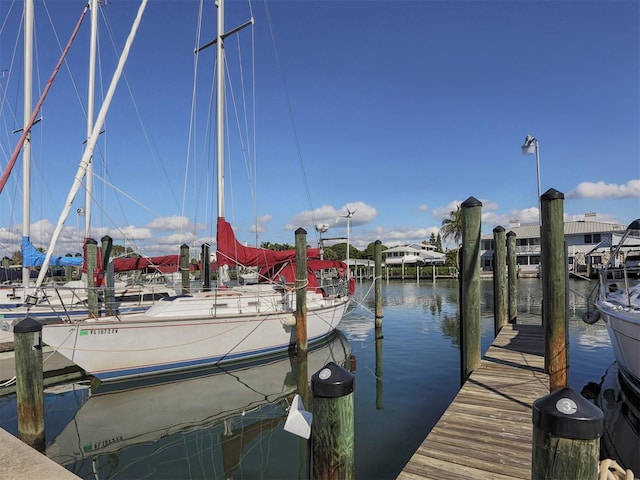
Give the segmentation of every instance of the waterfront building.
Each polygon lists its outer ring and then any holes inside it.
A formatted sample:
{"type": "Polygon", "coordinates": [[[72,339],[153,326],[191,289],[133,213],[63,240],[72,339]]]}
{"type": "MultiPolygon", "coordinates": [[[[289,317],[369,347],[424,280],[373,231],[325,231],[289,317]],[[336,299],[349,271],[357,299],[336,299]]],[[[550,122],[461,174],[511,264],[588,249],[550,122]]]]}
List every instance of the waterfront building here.
{"type": "MultiPolygon", "coordinates": [[[[610,247],[624,232],[628,226],[596,221],[594,213],[588,213],[583,220],[565,222],[564,231],[567,254],[568,268],[570,272],[584,276],[589,276],[609,260],[610,247]]],[[[541,242],[539,224],[520,225],[519,220],[511,220],[505,229],[507,233],[512,232],[516,234],[516,261],[520,276],[538,276],[540,272],[541,242]]],[[[483,271],[492,271],[494,247],[493,233],[481,236],[481,267],[483,271]]]]}

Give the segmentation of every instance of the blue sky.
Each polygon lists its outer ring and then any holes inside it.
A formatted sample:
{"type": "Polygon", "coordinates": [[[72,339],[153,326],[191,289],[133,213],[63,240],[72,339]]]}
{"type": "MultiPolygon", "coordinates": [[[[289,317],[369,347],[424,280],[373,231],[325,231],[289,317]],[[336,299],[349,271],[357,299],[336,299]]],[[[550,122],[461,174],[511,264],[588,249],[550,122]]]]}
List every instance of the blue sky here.
{"type": "MultiPolygon", "coordinates": [[[[274,1],[253,3],[227,0],[226,28],[245,22],[254,11],[255,25],[226,41],[230,76],[235,83],[241,70],[245,79],[228,94],[230,135],[226,214],[241,242],[259,242],[294,243],[294,229],[304,227],[312,244],[317,240],[314,224],[329,223],[328,237],[345,237],[347,207],[354,211],[349,236],[358,249],[379,238],[387,246],[427,240],[456,205],[472,196],[483,202],[483,233],[517,218],[524,224],[538,221],[535,156],[522,156],[520,148],[527,133],[539,138],[542,193],[552,187],[564,193],[566,220],[583,219],[586,212],[596,212],[595,220],[625,224],[640,216],[640,3],[633,1],[274,1]],[[255,110],[251,101],[251,43],[255,45],[255,110]],[[250,133],[239,150],[235,126],[250,133]],[[256,118],[241,119],[243,97],[256,118]],[[247,187],[247,171],[256,184],[247,187]]],[[[95,159],[96,179],[92,235],[98,240],[104,233],[144,254],[176,253],[180,244],[198,245],[215,237],[215,189],[212,148],[206,142],[208,107],[215,52],[212,48],[199,55],[196,95],[194,91],[194,48],[215,36],[215,6],[207,0],[200,41],[196,39],[200,3],[195,0],[150,0],[111,108],[95,159]],[[192,115],[192,98],[198,107],[192,115]]],[[[76,172],[86,135],[85,116],[89,23],[87,19],[67,61],[55,82],[33,134],[31,236],[36,246],[46,246],[76,172]]],[[[6,166],[22,122],[21,2],[0,1],[0,95],[0,167],[6,166]]],[[[52,30],[64,45],[85,3],[79,0],[36,1],[36,101],[61,52],[52,30]]],[[[120,51],[140,2],[130,0],[113,0],[101,9],[99,92],[105,92],[120,51]]],[[[15,252],[22,233],[20,162],[0,198],[0,255],[15,252]]],[[[85,203],[83,193],[75,202],[61,240],[60,253],[79,250],[84,219],[74,212],[85,203]]]]}

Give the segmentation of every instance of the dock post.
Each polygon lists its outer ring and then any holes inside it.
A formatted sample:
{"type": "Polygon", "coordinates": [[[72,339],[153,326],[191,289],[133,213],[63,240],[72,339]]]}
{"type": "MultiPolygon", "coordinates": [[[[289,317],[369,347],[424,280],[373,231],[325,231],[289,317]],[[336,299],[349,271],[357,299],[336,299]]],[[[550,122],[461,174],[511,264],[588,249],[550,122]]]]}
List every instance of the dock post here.
{"type": "Polygon", "coordinates": [[[188,294],[190,291],[190,286],[189,277],[190,273],[189,262],[189,246],[183,243],[180,248],[180,264],[181,278],[182,294],[188,294]]]}
{"type": "Polygon", "coordinates": [[[306,238],[307,232],[302,228],[298,228],[295,232],[296,270],[296,343],[298,353],[307,352],[307,313],[306,296],[308,279],[307,276],[307,251],[306,253],[307,242],[306,238]]]}
{"type": "Polygon", "coordinates": [[[598,468],[600,452],[600,438],[603,427],[603,414],[601,410],[572,389],[565,387],[535,401],[533,407],[532,480],[576,478],[587,480],[596,480],[598,476],[598,468]]]}
{"type": "Polygon", "coordinates": [[[516,324],[517,320],[517,279],[516,244],[516,235],[512,230],[506,234],[507,250],[507,264],[508,286],[508,322],[511,324],[516,324]]]}
{"type": "Polygon", "coordinates": [[[554,189],[550,189],[541,196],[541,214],[542,219],[541,234],[541,261],[543,284],[543,322],[545,337],[545,368],[549,376],[550,392],[568,386],[568,330],[566,312],[566,267],[564,231],[563,204],[564,194],[554,189]]]}
{"type": "Polygon", "coordinates": [[[103,256],[102,263],[102,269],[104,272],[105,278],[104,287],[104,310],[106,315],[111,315],[115,313],[115,296],[114,281],[115,283],[113,265],[110,261],[110,256],[112,251],[113,241],[111,237],[106,235],[101,238],[101,243],[103,256]]]}
{"type": "Polygon", "coordinates": [[[98,298],[96,289],[97,285],[96,286],[97,275],[101,266],[98,266],[97,261],[97,253],[98,249],[96,239],[91,238],[86,241],[87,282],[87,299],[89,315],[97,318],[99,316],[98,307],[98,298]]]}
{"type": "Polygon", "coordinates": [[[374,244],[374,252],[375,264],[374,268],[375,286],[375,327],[378,328],[382,327],[383,310],[382,307],[382,290],[381,257],[382,259],[381,250],[381,240],[376,240],[374,244]]]}
{"type": "Polygon", "coordinates": [[[497,226],[493,231],[495,248],[494,249],[493,285],[494,289],[494,336],[497,336],[501,329],[507,322],[507,300],[506,283],[507,279],[506,274],[506,236],[505,229],[501,226],[497,226]]]}
{"type": "Polygon", "coordinates": [[[207,292],[211,291],[211,281],[210,258],[210,245],[207,243],[203,243],[201,247],[201,257],[202,271],[203,291],[207,292]]]}
{"type": "Polygon", "coordinates": [[[16,379],[16,392],[18,427],[18,436],[25,443],[42,453],[45,449],[44,400],[43,385],[42,334],[42,325],[34,319],[27,317],[14,326],[14,334],[16,379]]]}
{"type": "Polygon", "coordinates": [[[460,297],[461,361],[461,384],[463,384],[475,369],[480,365],[481,357],[481,344],[480,321],[481,313],[480,296],[480,264],[481,230],[481,211],[482,203],[474,197],[470,197],[461,204],[462,236],[462,251],[460,297]]]}
{"type": "Polygon", "coordinates": [[[355,451],[354,386],[354,375],[333,362],[331,362],[312,376],[311,383],[313,395],[313,412],[314,416],[312,430],[313,478],[317,480],[350,480],[355,478],[355,451]]]}

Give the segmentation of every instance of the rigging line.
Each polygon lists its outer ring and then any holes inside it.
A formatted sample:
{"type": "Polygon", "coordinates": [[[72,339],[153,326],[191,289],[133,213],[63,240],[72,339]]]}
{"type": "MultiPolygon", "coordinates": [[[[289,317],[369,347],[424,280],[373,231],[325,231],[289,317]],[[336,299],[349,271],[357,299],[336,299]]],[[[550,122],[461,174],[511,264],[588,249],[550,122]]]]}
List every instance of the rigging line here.
{"type": "MultiPolygon", "coordinates": [[[[144,209],[149,212],[157,216],[163,216],[149,207],[148,207],[136,199],[132,196],[128,194],[114,185],[108,180],[103,178],[99,175],[94,173],[93,176],[98,179],[111,188],[144,209]]],[[[94,197],[91,198],[95,201],[94,197]]]]}
{"type": "MultiPolygon", "coordinates": [[[[161,171],[165,179],[170,179],[167,170],[157,150],[157,148],[151,137],[144,121],[137,103],[134,96],[126,71],[123,71],[122,76],[125,85],[130,98],[146,143],[150,151],[152,157],[156,165],[161,171]]],[[[117,51],[116,44],[111,26],[107,21],[107,28],[114,51],[117,51]]],[[[180,202],[178,200],[171,183],[167,181],[170,192],[176,206],[179,206],[180,202]]]]}
{"type": "Polygon", "coordinates": [[[3,175],[0,179],[0,193],[1,193],[5,185],[24,143],[34,123],[42,105],[60,68],[62,63],[72,44],[77,34],[88,9],[87,5],[83,10],[79,19],[66,47],[42,93],[30,118],[28,123],[25,127],[18,143],[7,166],[3,175]]]}
{"type": "Polygon", "coordinates": [[[286,80],[285,80],[276,43],[275,35],[267,0],[263,0],[265,7],[269,29],[274,50],[276,62],[283,86],[286,102],[287,105],[295,142],[298,160],[300,166],[308,202],[311,213],[313,224],[316,224],[316,218],[311,199],[310,189],[302,156],[299,139],[294,119],[292,107],[287,85],[286,80]]]}

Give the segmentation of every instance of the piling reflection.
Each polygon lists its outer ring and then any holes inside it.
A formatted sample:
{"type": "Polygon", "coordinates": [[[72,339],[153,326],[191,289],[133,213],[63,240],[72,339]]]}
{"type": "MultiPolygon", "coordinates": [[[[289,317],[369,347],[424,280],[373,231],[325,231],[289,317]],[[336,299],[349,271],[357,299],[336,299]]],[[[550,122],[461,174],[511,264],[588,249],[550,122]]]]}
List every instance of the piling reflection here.
{"type": "Polygon", "coordinates": [[[147,478],[162,468],[161,476],[185,478],[185,472],[193,472],[196,478],[230,478],[240,472],[240,477],[253,478],[262,475],[260,469],[268,469],[272,476],[292,476],[298,465],[268,465],[271,451],[282,449],[284,444],[293,445],[299,440],[282,429],[287,413],[287,407],[298,390],[305,396],[310,372],[314,372],[331,361],[348,368],[352,348],[339,330],[325,342],[309,350],[305,363],[292,354],[256,364],[233,368],[209,370],[186,376],[165,378],[161,383],[143,384],[130,382],[116,386],[99,386],[77,412],[75,416],[47,448],[47,455],[83,478],[147,478]],[[254,455],[263,455],[262,460],[257,462],[254,455]]]}

